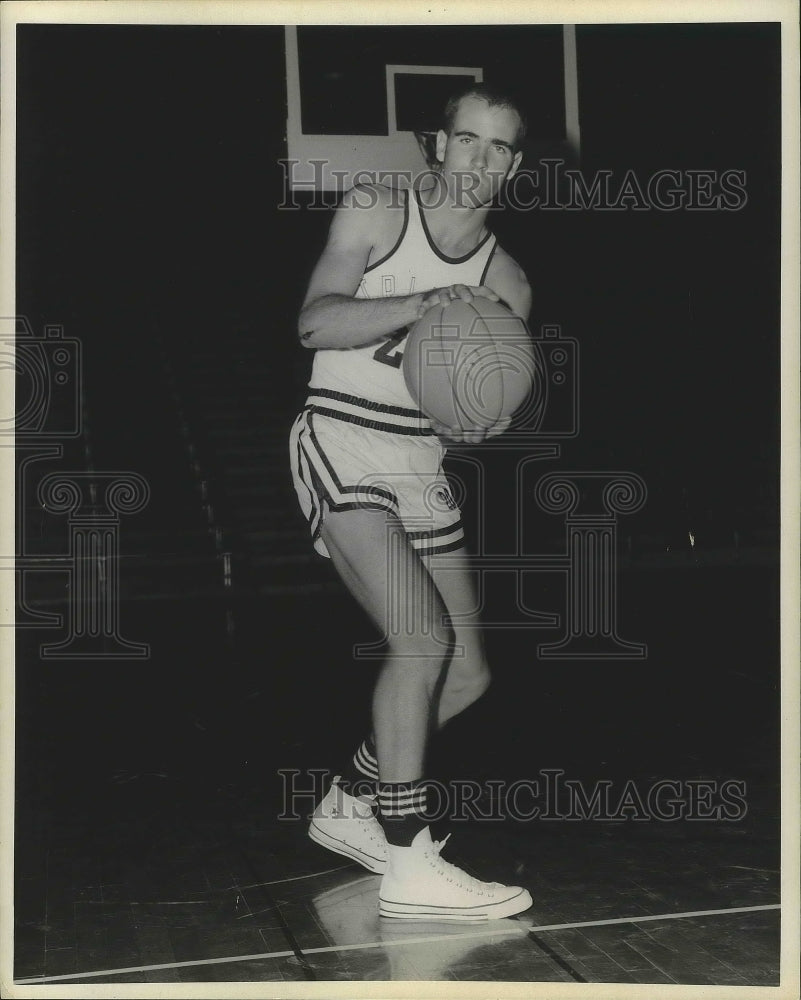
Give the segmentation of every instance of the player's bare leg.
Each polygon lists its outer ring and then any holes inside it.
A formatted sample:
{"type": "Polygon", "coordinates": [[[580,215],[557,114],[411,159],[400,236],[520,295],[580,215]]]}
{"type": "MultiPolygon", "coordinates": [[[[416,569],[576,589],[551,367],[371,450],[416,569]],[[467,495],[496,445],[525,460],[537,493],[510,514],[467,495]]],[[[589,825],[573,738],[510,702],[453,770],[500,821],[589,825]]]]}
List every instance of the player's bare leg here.
{"type": "Polygon", "coordinates": [[[380,668],[373,699],[373,722],[382,782],[411,782],[423,777],[426,746],[432,726],[432,711],[440,677],[451,656],[453,632],[445,622],[447,610],[426,568],[410,543],[399,519],[380,511],[356,510],[328,514],[322,535],[339,575],[385,637],[388,655],[380,668]]]}
{"type": "MultiPolygon", "coordinates": [[[[346,585],[384,633],[388,654],[380,670],[372,704],[379,768],[378,800],[386,841],[387,863],[379,892],[381,916],[416,919],[436,917],[455,920],[478,920],[508,916],[530,907],[532,899],[525,889],[480,881],[439,857],[443,844],[433,842],[426,819],[424,768],[428,735],[437,719],[436,706],[447,686],[446,670],[451,659],[454,634],[448,623],[446,605],[423,561],[411,545],[399,520],[370,511],[350,511],[328,516],[322,537],[346,585]]],[[[470,652],[470,666],[452,676],[445,711],[455,712],[475,699],[486,682],[483,654],[469,630],[464,630],[470,652]]],[[[454,611],[476,612],[466,571],[453,574],[449,589],[453,592],[454,611]]]]}
{"type": "Polygon", "coordinates": [[[479,599],[472,573],[469,568],[467,550],[462,549],[445,554],[428,556],[425,560],[439,593],[443,600],[454,634],[454,651],[444,676],[437,706],[437,724],[439,728],[481,697],[489,686],[491,678],[485,652],[480,617],[479,599]]]}
{"type": "Polygon", "coordinates": [[[353,859],[374,872],[384,872],[387,862],[386,836],[373,815],[374,798],[378,790],[380,758],[383,788],[412,786],[423,777],[426,746],[434,717],[433,707],[442,674],[450,654],[451,631],[443,622],[444,608],[426,568],[411,547],[401,522],[381,511],[357,510],[329,513],[323,528],[323,540],[343,581],[386,640],[387,657],[380,668],[373,699],[373,725],[375,744],[366,739],[346,770],[334,782],[315,812],[308,833],[317,843],[353,859]]]}

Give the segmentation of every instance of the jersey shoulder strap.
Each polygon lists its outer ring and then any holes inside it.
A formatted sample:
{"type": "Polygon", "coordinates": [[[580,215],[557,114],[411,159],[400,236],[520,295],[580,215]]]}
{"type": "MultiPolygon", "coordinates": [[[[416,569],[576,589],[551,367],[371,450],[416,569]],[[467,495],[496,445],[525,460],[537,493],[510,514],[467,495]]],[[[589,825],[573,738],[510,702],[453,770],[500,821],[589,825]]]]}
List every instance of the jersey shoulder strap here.
{"type": "Polygon", "coordinates": [[[364,274],[368,273],[380,265],[386,263],[398,250],[403,242],[409,227],[410,216],[409,195],[408,191],[401,189],[396,190],[401,196],[404,214],[403,221],[400,233],[393,247],[381,258],[369,264],[365,269],[364,274]]]}

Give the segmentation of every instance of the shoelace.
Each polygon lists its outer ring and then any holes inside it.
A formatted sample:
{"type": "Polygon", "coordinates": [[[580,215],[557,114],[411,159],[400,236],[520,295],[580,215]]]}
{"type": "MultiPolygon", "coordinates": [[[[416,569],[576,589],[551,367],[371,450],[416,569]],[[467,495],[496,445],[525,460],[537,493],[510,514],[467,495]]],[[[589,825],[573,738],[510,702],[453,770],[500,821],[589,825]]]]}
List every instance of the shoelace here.
{"type": "Polygon", "coordinates": [[[443,840],[439,841],[434,841],[433,845],[435,852],[439,855],[447,842],[450,839],[451,833],[448,833],[443,840]]]}
{"type": "Polygon", "coordinates": [[[484,894],[495,884],[486,883],[470,875],[462,869],[441,858],[441,852],[451,835],[449,832],[442,841],[433,841],[433,855],[432,860],[448,881],[484,894]]]}

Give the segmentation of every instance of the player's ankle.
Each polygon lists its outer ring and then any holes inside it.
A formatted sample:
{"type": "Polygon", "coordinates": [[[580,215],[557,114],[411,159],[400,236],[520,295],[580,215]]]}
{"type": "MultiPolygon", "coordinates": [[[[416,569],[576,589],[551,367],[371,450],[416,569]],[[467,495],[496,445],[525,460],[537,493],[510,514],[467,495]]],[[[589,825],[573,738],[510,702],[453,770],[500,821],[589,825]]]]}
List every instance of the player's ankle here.
{"type": "Polygon", "coordinates": [[[409,847],[424,828],[428,828],[428,820],[426,814],[426,783],[425,778],[410,782],[394,783],[379,783],[377,791],[380,819],[388,844],[399,847],[409,847]]]}

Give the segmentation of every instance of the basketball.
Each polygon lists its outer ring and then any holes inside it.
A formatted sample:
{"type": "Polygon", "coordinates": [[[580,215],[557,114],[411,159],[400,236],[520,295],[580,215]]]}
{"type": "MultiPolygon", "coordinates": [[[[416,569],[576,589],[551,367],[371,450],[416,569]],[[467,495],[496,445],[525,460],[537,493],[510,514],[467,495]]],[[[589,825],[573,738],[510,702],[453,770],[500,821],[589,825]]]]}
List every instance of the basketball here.
{"type": "Polygon", "coordinates": [[[511,417],[531,394],[536,369],[534,349],[525,323],[505,306],[482,296],[477,296],[469,303],[458,298],[446,306],[437,305],[426,312],[413,327],[404,346],[403,371],[407,387],[421,410],[432,420],[443,425],[464,430],[489,428],[503,418],[511,417]]]}

